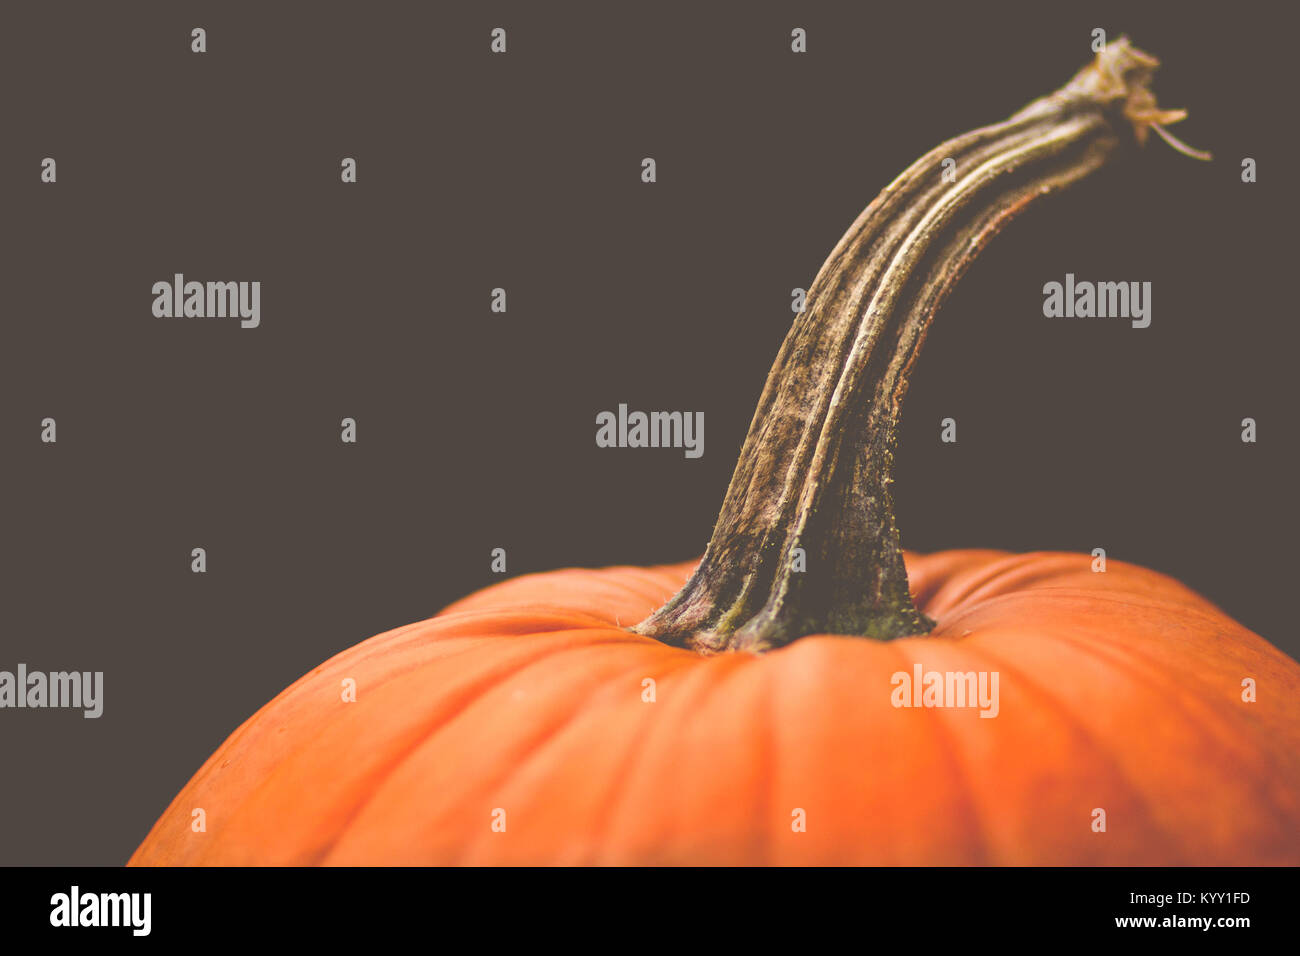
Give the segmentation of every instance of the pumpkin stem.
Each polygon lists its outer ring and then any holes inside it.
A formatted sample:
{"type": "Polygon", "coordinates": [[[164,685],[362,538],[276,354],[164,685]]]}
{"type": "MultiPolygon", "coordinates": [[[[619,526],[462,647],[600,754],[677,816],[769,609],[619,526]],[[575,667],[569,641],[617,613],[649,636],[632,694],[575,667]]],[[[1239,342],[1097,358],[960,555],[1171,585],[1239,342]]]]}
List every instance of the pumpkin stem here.
{"type": "Polygon", "coordinates": [[[1032,103],[1002,123],[974,130],[940,145],[908,168],[864,210],[822,266],[769,374],[703,560],[679,594],[634,628],[636,632],[706,653],[728,650],[765,651],[817,632],[883,638],[925,633],[934,625],[916,609],[911,596],[889,489],[901,408],[910,373],[935,311],[978,252],[1010,219],[1035,199],[1092,173],[1134,141],[1144,142],[1150,126],[1177,118],[1173,111],[1160,111],[1147,85],[1158,62],[1120,38],[1060,90],[1032,103]]]}

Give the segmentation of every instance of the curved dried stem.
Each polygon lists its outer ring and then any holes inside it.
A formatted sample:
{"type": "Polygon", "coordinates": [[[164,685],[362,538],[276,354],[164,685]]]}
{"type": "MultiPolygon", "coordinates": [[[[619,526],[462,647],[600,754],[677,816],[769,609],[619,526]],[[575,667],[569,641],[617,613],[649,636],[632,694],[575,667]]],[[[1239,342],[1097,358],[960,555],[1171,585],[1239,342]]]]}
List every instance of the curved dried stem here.
{"type": "Polygon", "coordinates": [[[902,403],[913,366],[936,310],[974,257],[1007,222],[1035,199],[1085,177],[1120,153],[1124,143],[1145,141],[1147,130],[1182,117],[1181,111],[1160,111],[1147,86],[1157,62],[1121,38],[1061,89],[1028,105],[1003,123],[974,130],[940,145],[908,168],[870,204],[835,247],[810,288],[805,312],[796,319],[770,372],[703,560],[681,592],[635,628],[636,632],[707,653],[729,650],[767,651],[814,632],[888,638],[925,632],[933,625],[918,612],[910,595],[889,487],[902,403]]]}

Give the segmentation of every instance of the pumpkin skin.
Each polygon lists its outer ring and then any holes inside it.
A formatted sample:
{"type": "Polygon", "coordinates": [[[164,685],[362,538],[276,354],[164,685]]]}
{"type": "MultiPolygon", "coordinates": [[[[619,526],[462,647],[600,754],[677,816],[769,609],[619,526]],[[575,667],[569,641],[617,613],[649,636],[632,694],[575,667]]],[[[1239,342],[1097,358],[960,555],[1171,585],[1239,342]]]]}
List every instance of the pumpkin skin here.
{"type": "Polygon", "coordinates": [[[938,622],[931,634],[889,641],[812,635],[770,653],[703,656],[626,631],[681,587],[695,565],[557,571],[504,581],[457,602],[432,619],[387,632],[340,653],[293,684],[238,728],[181,791],[131,858],[131,865],[534,864],[1234,865],[1300,863],[1300,666],[1173,578],[1117,560],[1095,574],[1086,555],[963,550],[904,557],[918,608],[938,622]],[[1000,713],[983,720],[973,708],[895,708],[890,677],[918,661],[929,671],[999,671],[1000,713]],[[357,702],[341,702],[341,680],[357,680],[357,702]],[[207,833],[190,831],[194,807],[206,810],[207,833]],[[1245,677],[1258,684],[1258,702],[1242,702],[1245,677]],[[1106,832],[1092,832],[1093,808],[1106,811],[1106,832]],[[806,812],[806,833],[791,829],[795,807],[806,812]],[[655,679],[655,702],[642,701],[644,678],[655,679]],[[506,832],[491,829],[495,809],[506,810],[506,832]]]}

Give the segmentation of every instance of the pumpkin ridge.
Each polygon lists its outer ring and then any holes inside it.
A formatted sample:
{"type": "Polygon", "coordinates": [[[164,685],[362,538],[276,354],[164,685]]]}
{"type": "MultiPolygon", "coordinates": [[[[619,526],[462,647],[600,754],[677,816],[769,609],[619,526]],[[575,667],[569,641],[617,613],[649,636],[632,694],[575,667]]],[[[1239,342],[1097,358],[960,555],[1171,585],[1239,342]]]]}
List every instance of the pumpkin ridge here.
{"type": "Polygon", "coordinates": [[[1116,670],[1127,671],[1138,683],[1151,685],[1201,732],[1202,739],[1208,738],[1218,752],[1216,762],[1232,762],[1239,771],[1237,778],[1244,776],[1251,781],[1251,788],[1274,812],[1270,814],[1281,824],[1286,813],[1276,797],[1277,789],[1266,761],[1249,759],[1254,752],[1243,744],[1243,721],[1249,716],[1247,712],[1235,713],[1209,703],[1213,698],[1210,693],[1195,693],[1184,685],[1196,683],[1209,692],[1217,685],[1200,675],[1198,670],[1180,666],[1181,657],[1168,661],[1158,660],[1138,650],[1130,643],[1115,641],[1103,649],[1096,643],[1073,638],[1059,632],[1052,632],[1048,637],[1101,659],[1116,670]],[[1134,659],[1146,666],[1135,666],[1134,659]],[[1176,670],[1177,676],[1167,673],[1176,670]]]}
{"type": "Polygon", "coordinates": [[[968,548],[956,551],[929,553],[904,549],[904,556],[910,582],[916,589],[912,594],[917,606],[928,615],[935,599],[951,578],[965,570],[976,567],[989,560],[997,560],[1011,553],[1005,550],[968,548]],[[946,574],[924,573],[930,565],[942,562],[947,569],[946,574]],[[960,566],[958,570],[951,568],[959,553],[960,566]],[[918,576],[922,582],[917,586],[918,576]]]}
{"type": "MultiPolygon", "coordinates": [[[[763,678],[763,687],[760,698],[763,703],[762,727],[754,731],[763,739],[762,758],[767,768],[766,785],[756,789],[761,820],[775,820],[776,793],[779,781],[780,765],[780,748],[777,741],[778,718],[776,708],[779,697],[779,679],[774,676],[773,670],[770,666],[759,671],[763,678]]],[[[763,842],[760,859],[763,866],[772,866],[776,860],[772,838],[765,827],[759,827],[763,842]]]]}
{"type": "MultiPolygon", "coordinates": [[[[267,715],[306,694],[307,685],[323,676],[324,669],[332,663],[374,642],[405,637],[418,630],[427,622],[417,621],[375,635],[351,647],[344,649],[302,674],[268,701],[259,707],[236,726],[173,796],[128,861],[128,865],[135,863],[143,850],[153,842],[156,830],[160,833],[165,821],[187,793],[202,789],[211,781],[231,750],[238,748],[245,743],[252,744],[252,739],[264,739],[270,736],[269,728],[261,726],[267,715]]],[[[359,658],[369,657],[369,653],[359,658]]]]}
{"type": "MultiPolygon", "coordinates": [[[[981,591],[993,590],[1000,594],[1057,588],[1077,587],[1089,593],[1095,593],[1091,588],[1050,582],[1080,573],[1078,566],[1087,562],[1088,556],[1073,552],[1036,551],[1017,554],[1007,553],[977,571],[971,572],[971,577],[949,601],[952,608],[982,600],[981,591]],[[1014,577],[1027,571],[1034,572],[1034,577],[1018,580],[1014,577]],[[1065,567],[1043,567],[1050,562],[1059,563],[1065,567]]],[[[1097,590],[1113,593],[1128,592],[1150,598],[1149,591],[1139,590],[1138,577],[1149,586],[1152,579],[1158,580],[1161,586],[1178,594],[1178,606],[1186,606],[1189,600],[1195,600],[1220,616],[1226,616],[1223,611],[1171,577],[1130,562],[1112,561],[1112,567],[1106,579],[1097,579],[1097,590]]]]}
{"type": "MultiPolygon", "coordinates": [[[[317,692],[316,685],[338,673],[362,668],[378,656],[391,654],[395,649],[386,645],[400,638],[406,643],[438,643],[443,647],[452,642],[464,642],[464,646],[420,662],[420,666],[439,664],[475,652],[482,641],[494,639],[495,635],[484,635],[476,638],[462,635],[429,635],[428,630],[431,618],[376,635],[334,655],[301,676],[237,727],[207,762],[215,764],[217,756],[235,747],[243,736],[263,717],[263,713],[283,708],[291,699],[312,698],[317,692]],[[365,654],[351,654],[373,644],[365,654]]],[[[393,681],[411,676],[410,671],[394,667],[377,678],[371,677],[369,687],[372,691],[389,684],[393,681]]],[[[270,736],[270,730],[264,727],[262,736],[270,736]]],[[[543,632],[550,635],[564,633],[560,631],[543,632]]]]}
{"type": "Polygon", "coordinates": [[[214,763],[217,755],[247,735],[261,716],[292,699],[296,699],[305,694],[309,685],[325,676],[325,668],[337,662],[338,669],[354,666],[378,653],[391,653],[393,649],[387,645],[402,640],[417,639],[426,621],[416,621],[374,635],[352,646],[341,650],[300,675],[273,697],[245,718],[223,741],[196,774],[200,774],[208,764],[214,763]]]}
{"type": "MultiPolygon", "coordinates": [[[[487,793],[503,789],[511,779],[515,778],[527,768],[536,763],[543,753],[549,754],[547,748],[553,748],[557,740],[582,717],[586,716],[591,701],[587,695],[575,700],[571,699],[565,713],[545,728],[522,743],[523,759],[506,767],[495,774],[495,779],[489,781],[480,776],[480,782],[487,793]]],[[[463,844],[460,850],[461,858],[448,861],[453,865],[467,865],[467,860],[475,857],[489,835],[480,835],[477,840],[463,844]]]]}
{"type": "MultiPolygon", "coordinates": [[[[543,755],[550,756],[546,752],[547,747],[553,748],[566,730],[572,727],[577,719],[587,717],[595,699],[601,693],[611,693],[617,686],[617,682],[646,669],[646,661],[638,661],[635,667],[628,667],[606,678],[599,689],[585,688],[564,718],[539,740],[524,747],[524,756],[521,761],[508,767],[498,776],[495,788],[499,789],[512,779],[520,776],[525,770],[542,761],[543,755]]],[[[697,667],[705,663],[697,657],[685,653],[664,659],[677,662],[680,668],[697,667]]],[[[465,845],[465,855],[472,858],[490,837],[482,835],[473,843],[465,845]]],[[[610,640],[609,646],[622,643],[610,640]]]]}
{"type": "MultiPolygon", "coordinates": [[[[705,699],[722,696],[728,681],[752,671],[761,676],[765,688],[773,683],[770,676],[772,671],[771,658],[749,653],[741,652],[737,654],[707,657],[704,661],[736,659],[722,679],[715,678],[706,689],[705,699]]],[[[760,821],[758,826],[751,828],[750,835],[763,840],[758,860],[751,865],[760,866],[770,865],[773,844],[766,830],[770,824],[766,812],[774,804],[770,799],[757,799],[756,804],[757,813],[751,817],[760,821]]],[[[756,739],[761,738],[768,744],[762,748],[766,761],[760,759],[757,764],[768,771],[765,775],[770,789],[775,778],[773,773],[775,749],[772,745],[775,727],[770,719],[763,722],[763,727],[759,728],[752,721],[745,724],[747,734],[752,733],[756,739]]],[[[756,695],[758,703],[748,715],[752,718],[757,718],[759,708],[770,713],[773,698],[770,690],[765,692],[761,690],[756,695]]],[[[760,769],[758,776],[765,776],[760,769]]],[[[754,792],[757,798],[757,787],[754,792]]]]}
{"type": "Polygon", "coordinates": [[[1024,559],[1033,554],[1042,554],[1042,551],[1023,554],[1015,554],[1008,552],[1001,557],[993,560],[971,573],[971,580],[963,582],[963,586],[951,600],[951,607],[959,607],[973,601],[979,601],[977,596],[979,592],[993,587],[1004,578],[1025,567],[1024,559]]]}
{"type": "MultiPolygon", "coordinates": [[[[384,765],[384,770],[374,785],[370,786],[335,832],[328,845],[309,865],[329,864],[329,858],[369,806],[380,796],[386,786],[409,760],[451,722],[464,716],[467,711],[506,681],[516,677],[532,667],[551,662],[558,656],[568,651],[585,651],[593,647],[604,645],[623,645],[627,643],[621,635],[610,639],[600,639],[576,645],[569,644],[543,649],[539,654],[518,662],[518,666],[505,668],[488,675],[471,690],[461,691],[462,704],[433,724],[426,726],[414,739],[412,744],[384,765]]],[[[549,731],[536,740],[543,741],[552,735],[549,731]]],[[[508,776],[517,768],[509,768],[504,776],[508,776]]],[[[572,719],[571,714],[560,726],[572,719]]]]}
{"type": "MultiPolygon", "coordinates": [[[[617,811],[627,800],[634,769],[643,761],[646,748],[644,743],[649,729],[659,719],[654,713],[647,713],[645,720],[638,723],[637,738],[625,741],[626,751],[619,770],[614,775],[614,784],[606,794],[602,812],[592,818],[590,844],[594,847],[600,847],[610,830],[617,811]]],[[[689,668],[699,667],[706,662],[695,657],[687,658],[675,656],[665,659],[665,664],[671,666],[674,673],[689,668]]],[[[661,669],[653,676],[657,683],[667,674],[661,669]]],[[[644,673],[644,669],[639,663],[637,669],[629,669],[628,675],[634,675],[639,668],[644,673]]],[[[591,865],[602,865],[598,856],[591,865]]]]}
{"type": "MultiPolygon", "coordinates": [[[[638,753],[622,782],[619,801],[610,807],[605,817],[605,832],[621,829],[621,816],[629,813],[627,806],[633,795],[639,791],[637,771],[644,767],[648,759],[646,755],[656,751],[650,744],[652,739],[676,730],[688,714],[700,710],[700,702],[710,695],[713,679],[712,670],[724,666],[733,667],[752,666],[758,662],[756,658],[731,655],[705,657],[687,652],[689,660],[684,662],[683,671],[673,696],[667,704],[671,712],[660,717],[639,741],[638,753]]],[[[664,706],[665,702],[660,700],[655,706],[664,706]]]]}
{"type": "MultiPolygon", "coordinates": [[[[672,592],[689,576],[690,570],[683,565],[697,566],[699,558],[694,561],[640,568],[628,565],[617,565],[598,568],[572,567],[542,572],[534,572],[499,581],[444,607],[436,616],[459,613],[463,610],[500,609],[541,603],[535,598],[523,601],[512,595],[528,592],[544,583],[549,591],[560,589],[563,594],[579,590],[573,579],[579,578],[585,589],[595,587],[615,589],[625,598],[645,599],[648,591],[660,596],[665,590],[672,592]]],[[[566,596],[560,598],[558,606],[565,606],[566,596]]],[[[601,623],[614,624],[611,615],[601,623]]]]}
{"type": "MultiPolygon", "coordinates": [[[[938,748],[943,751],[958,783],[949,790],[961,799],[964,812],[961,818],[971,824],[963,828],[974,851],[974,859],[963,864],[980,866],[994,864],[994,857],[981,825],[981,814],[973,799],[970,778],[958,755],[960,748],[955,741],[952,730],[937,719],[931,723],[940,726],[930,734],[938,743],[938,748]]],[[[917,661],[909,651],[909,645],[901,641],[890,642],[896,655],[902,660],[906,671],[910,674],[917,661]]]]}
{"type": "MultiPolygon", "coordinates": [[[[569,630],[594,629],[618,629],[614,623],[587,611],[568,607],[560,603],[538,602],[498,607],[470,608],[458,611],[442,612],[419,623],[429,626],[448,629],[475,626],[475,632],[430,635],[432,640],[475,637],[480,620],[491,625],[491,629],[484,628],[484,633],[492,639],[521,638],[561,634],[569,630]],[[504,629],[507,623],[512,624],[517,630],[504,629]]],[[[629,638],[642,636],[628,632],[629,638]]]]}
{"type": "MultiPolygon", "coordinates": [[[[1132,663],[1135,658],[1149,665],[1154,671],[1179,667],[1179,679],[1197,681],[1197,672],[1175,661],[1165,662],[1136,650],[1132,641],[1114,637],[1106,632],[1095,632],[1096,641],[1085,641],[1069,638],[1053,630],[1047,637],[1066,643],[1102,658],[1131,674],[1147,677],[1147,672],[1138,670],[1132,663]],[[1106,657],[1100,650],[1101,646],[1128,654],[1128,657],[1106,657]]],[[[1217,630],[1223,628],[1225,621],[1204,617],[1197,610],[1155,600],[1137,602],[1115,598],[1109,595],[1093,595],[1085,589],[1077,589],[1079,593],[1074,595],[1089,604],[1104,603],[1118,604],[1122,607],[1158,611],[1167,617],[1180,615],[1188,618],[1201,620],[1217,630]]],[[[1071,591],[1076,589],[1035,588],[1019,594],[1006,594],[985,600],[992,602],[1033,600],[1032,591],[1051,590],[1071,591]]],[[[1265,640],[1247,631],[1255,640],[1251,652],[1261,647],[1272,647],[1265,640]]],[[[1181,638],[1184,642],[1199,646],[1205,642],[1195,638],[1181,638]]],[[[1228,624],[1235,630],[1245,630],[1229,619],[1228,624]]],[[[981,609],[984,605],[975,605],[970,612],[981,609]]],[[[1169,640],[1171,635],[1163,634],[1162,639],[1169,640]]],[[[1244,650],[1248,646],[1238,643],[1244,650]]]]}
{"type": "MultiPolygon", "coordinates": [[[[950,609],[940,620],[940,627],[945,630],[954,628],[956,624],[968,615],[987,610],[1003,603],[1034,600],[1035,593],[1052,592],[1054,598],[1068,597],[1077,599],[1083,604],[1105,603],[1118,605],[1136,610],[1158,610],[1164,613],[1198,620],[1218,628],[1229,628],[1251,634],[1259,644],[1271,646],[1265,640],[1227,616],[1217,612],[1212,614],[1205,610],[1158,598],[1152,598],[1141,593],[1091,589],[1075,586],[1031,586],[1022,591],[1007,592],[980,598],[970,606],[950,609]]],[[[932,634],[937,638],[959,639],[942,634],[932,634]]],[[[913,635],[923,639],[928,635],[913,635]]]]}
{"type": "MultiPolygon", "coordinates": [[[[1048,712],[1056,714],[1064,727],[1072,728],[1072,734],[1090,750],[1099,761],[1100,768],[1127,790],[1136,807],[1146,820],[1148,832],[1157,834],[1167,847],[1175,847],[1170,832],[1157,822],[1151,803],[1143,789],[1122,772],[1118,760],[1110,756],[1094,732],[1090,730],[1082,718],[1070,710],[1052,693],[1035,680],[1027,679],[1023,670],[1006,664],[1005,659],[981,649],[982,656],[1000,672],[1014,676],[1018,685],[1045,704],[1048,712]]],[[[1181,865],[1164,860],[1163,865],[1181,865]]],[[[1180,862],[1183,855],[1179,852],[1174,854],[1180,862]]]]}
{"type": "MultiPolygon", "coordinates": [[[[440,699],[450,712],[439,711],[419,727],[410,731],[411,744],[366,775],[367,780],[384,780],[413,751],[482,694],[484,685],[493,685],[530,665],[535,658],[510,663],[518,666],[503,666],[477,677],[469,685],[454,692],[442,695],[440,699]],[[456,703],[446,704],[453,699],[456,703]]],[[[329,838],[323,842],[303,865],[319,865],[329,854],[355,817],[359,808],[355,801],[353,809],[329,838]]],[[[391,687],[395,682],[406,682],[418,683],[426,667],[432,666],[438,661],[428,661],[415,670],[398,671],[374,687],[391,687]]],[[[306,750],[341,722],[355,719],[344,710],[319,726],[316,732],[305,738],[307,744],[299,750],[306,750]]],[[[262,783],[248,794],[240,806],[253,801],[263,790],[268,789],[284,770],[287,761],[282,761],[265,776],[262,783]]],[[[374,786],[357,787],[361,792],[361,807],[370,801],[376,791],[374,786]]]]}
{"type": "MultiPolygon", "coordinates": [[[[412,744],[364,774],[365,785],[354,781],[353,788],[357,791],[369,791],[373,797],[373,781],[384,779],[418,746],[485,692],[484,688],[495,685],[549,653],[543,649],[539,655],[501,665],[475,677],[464,686],[439,696],[442,707],[419,726],[408,730],[412,744]]],[[[340,727],[345,722],[359,719],[343,708],[318,722],[311,733],[302,735],[300,745],[266,772],[259,784],[249,790],[223,815],[228,827],[247,806],[257,802],[261,796],[274,793],[279,782],[285,774],[292,771],[295,756],[312,750],[324,736],[340,727]]],[[[424,662],[414,670],[398,670],[374,686],[370,692],[382,687],[391,690],[396,683],[418,684],[426,675],[426,668],[439,666],[443,660],[435,658],[424,662]]],[[[305,863],[292,865],[316,865],[327,856],[355,814],[355,807],[341,826],[308,857],[305,863]]],[[[366,803],[370,798],[361,793],[366,803]]]]}
{"type": "MultiPolygon", "coordinates": [[[[1213,742],[1218,753],[1248,774],[1253,789],[1269,803],[1271,816],[1282,824],[1295,809],[1286,786],[1274,782],[1267,766],[1250,758],[1251,750],[1234,745],[1253,728],[1254,711],[1233,712],[1209,704],[1216,684],[1180,658],[1165,659],[1143,652],[1135,643],[1099,630],[1094,636],[1099,640],[1083,640],[1048,629],[1046,637],[1100,659],[1118,671],[1127,671],[1137,682],[1152,684],[1164,699],[1172,698],[1181,711],[1205,733],[1214,732],[1213,742]],[[1186,688],[1189,683],[1204,689],[1200,694],[1186,688]]],[[[1225,617],[1221,620],[1206,616],[1200,609],[1180,607],[1161,600],[1129,601],[1106,595],[1093,595],[1085,589],[1060,589],[1081,591],[1077,596],[1088,604],[1104,602],[1155,610],[1167,618],[1179,615],[1210,627],[1215,642],[1225,642],[1234,653],[1217,668],[1221,671],[1230,664],[1255,673],[1261,651],[1273,664],[1290,661],[1265,640],[1225,617]],[[1247,643],[1222,633],[1228,629],[1251,638],[1247,643]]],[[[1206,645],[1205,635],[1177,639],[1199,653],[1206,645]]],[[[1032,588],[1019,595],[1009,594],[988,600],[997,601],[1021,598],[1032,600],[1033,591],[1055,589],[1032,588]]],[[[1283,671],[1278,679],[1294,681],[1294,676],[1283,671]]],[[[1289,713],[1279,713],[1279,719],[1288,719],[1289,713]]],[[[1204,655],[1195,653],[1199,665],[1204,655]]]]}

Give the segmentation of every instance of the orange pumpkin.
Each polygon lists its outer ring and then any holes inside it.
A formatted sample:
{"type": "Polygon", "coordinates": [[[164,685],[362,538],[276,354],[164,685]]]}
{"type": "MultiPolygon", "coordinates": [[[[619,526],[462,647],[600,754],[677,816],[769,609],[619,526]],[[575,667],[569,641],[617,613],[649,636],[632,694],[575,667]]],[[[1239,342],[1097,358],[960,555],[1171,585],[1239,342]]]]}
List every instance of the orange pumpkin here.
{"type": "Polygon", "coordinates": [[[919,605],[940,623],[930,635],[887,642],[813,635],[772,653],[705,656],[630,633],[617,623],[641,618],[683,582],[694,566],[560,571],[512,579],[467,598],[430,620],[382,634],[341,653],[292,685],[234,732],[175,799],[131,860],[132,864],[486,864],[491,863],[1242,864],[1299,862],[1300,667],[1169,577],[1116,561],[1095,574],[1086,555],[955,551],[907,558],[919,605]],[[890,678],[918,663],[927,671],[1000,671],[999,714],[983,720],[976,710],[895,708],[890,678]],[[357,680],[358,701],[340,704],[340,682],[357,680]],[[1258,681],[1259,702],[1243,703],[1241,680],[1258,681]],[[194,807],[206,809],[208,832],[190,831],[194,807]],[[1097,807],[1106,812],[1106,832],[1092,830],[1097,807]],[[805,812],[806,831],[793,830],[797,809],[805,812]]]}
{"type": "Polygon", "coordinates": [[[559,571],[506,581],[456,603],[434,618],[375,637],[331,659],[272,700],[232,735],[177,796],[133,856],[132,864],[794,864],[1300,864],[1300,666],[1172,578],[1118,561],[1096,568],[1090,555],[954,551],[925,556],[902,552],[888,494],[895,433],[908,374],[938,304],[973,256],[1008,219],[1036,197],[1077,180],[1178,114],[1157,110],[1146,85],[1155,61],[1119,40],[1064,88],[1003,122],[951,140],[918,161],[870,205],[823,266],[772,370],[704,558],[673,567],[559,571]],[[195,808],[206,812],[206,832],[190,828],[195,808]],[[341,700],[345,680],[355,680],[356,701],[341,700]]]}

